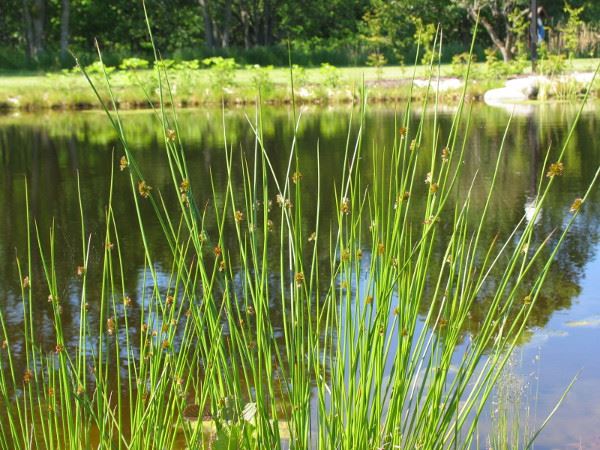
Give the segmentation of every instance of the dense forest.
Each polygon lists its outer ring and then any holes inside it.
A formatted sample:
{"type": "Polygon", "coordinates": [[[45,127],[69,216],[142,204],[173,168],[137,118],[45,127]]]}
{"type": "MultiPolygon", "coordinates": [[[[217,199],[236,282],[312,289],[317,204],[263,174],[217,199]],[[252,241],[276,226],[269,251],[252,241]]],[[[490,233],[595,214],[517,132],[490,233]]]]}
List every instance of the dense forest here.
{"type": "MultiPolygon", "coordinates": [[[[477,12],[481,11],[477,50],[493,47],[507,60],[514,57],[521,41],[527,38],[527,22],[530,0],[192,0],[146,0],[146,5],[156,43],[166,58],[187,59],[217,55],[231,56],[244,63],[287,65],[289,43],[297,64],[312,65],[328,62],[338,65],[359,65],[376,55],[386,63],[412,63],[418,36],[435,34],[437,24],[444,31],[444,59],[468,49],[477,12]]],[[[68,67],[74,63],[70,51],[89,59],[93,58],[94,41],[98,41],[109,59],[117,60],[129,56],[147,56],[150,52],[142,0],[0,0],[0,70],[68,67]]],[[[600,1],[590,0],[536,0],[545,10],[545,25],[549,42],[560,45],[560,32],[570,11],[577,10],[583,25],[578,57],[598,54],[598,28],[600,24],[600,1]]]]}

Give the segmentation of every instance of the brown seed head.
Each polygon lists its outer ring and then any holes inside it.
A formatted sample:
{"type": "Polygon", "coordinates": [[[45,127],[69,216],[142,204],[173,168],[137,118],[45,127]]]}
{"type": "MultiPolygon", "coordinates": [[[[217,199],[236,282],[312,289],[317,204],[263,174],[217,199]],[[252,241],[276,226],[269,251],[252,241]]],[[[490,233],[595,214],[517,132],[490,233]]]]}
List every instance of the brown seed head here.
{"type": "Polygon", "coordinates": [[[344,214],[348,214],[350,211],[350,203],[348,199],[349,198],[344,197],[341,202],[340,211],[344,214]]]}
{"type": "Polygon", "coordinates": [[[120,158],[119,165],[121,171],[122,171],[126,169],[129,165],[129,162],[125,155],[124,155],[120,158]]]}
{"type": "Polygon", "coordinates": [[[556,176],[560,176],[563,174],[564,170],[564,166],[562,162],[558,162],[550,164],[548,171],[546,175],[547,177],[552,178],[556,176]]]}
{"type": "Polygon", "coordinates": [[[112,336],[114,334],[116,325],[115,320],[113,317],[109,317],[111,318],[107,319],[107,330],[108,334],[112,336]]]}
{"type": "Polygon", "coordinates": [[[151,194],[152,187],[149,185],[143,180],[142,180],[138,182],[138,191],[141,197],[146,199],[146,198],[150,197],[150,192],[151,194]]]}
{"type": "Polygon", "coordinates": [[[449,151],[448,147],[444,147],[441,152],[442,161],[445,162],[447,162],[450,154],[450,149],[449,151]]]}
{"type": "Polygon", "coordinates": [[[187,193],[189,190],[190,184],[188,180],[187,179],[183,179],[181,182],[179,187],[180,193],[187,193]]]}
{"type": "Polygon", "coordinates": [[[581,198],[576,198],[573,202],[570,208],[570,212],[573,213],[574,213],[578,212],[581,207],[583,203],[583,199],[581,198]]]}
{"type": "Polygon", "coordinates": [[[341,257],[342,261],[346,262],[349,261],[350,257],[350,250],[348,249],[346,249],[342,251],[341,257]]]}

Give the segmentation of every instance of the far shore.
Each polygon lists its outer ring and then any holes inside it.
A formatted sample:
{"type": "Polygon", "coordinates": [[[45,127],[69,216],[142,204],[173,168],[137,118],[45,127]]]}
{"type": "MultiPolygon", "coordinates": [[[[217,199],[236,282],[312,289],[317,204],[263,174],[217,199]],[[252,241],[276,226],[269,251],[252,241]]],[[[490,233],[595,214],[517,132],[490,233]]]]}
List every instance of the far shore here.
{"type": "MultiPolygon", "coordinates": [[[[260,103],[269,105],[304,104],[327,105],[360,103],[365,87],[368,103],[395,103],[429,97],[445,103],[455,103],[461,98],[464,90],[468,100],[483,101],[486,91],[504,86],[507,79],[531,75],[529,68],[521,74],[511,74],[500,77],[490,77],[483,62],[472,65],[472,73],[465,91],[463,74],[457,66],[442,65],[431,70],[427,66],[405,67],[362,67],[321,69],[317,68],[299,69],[294,75],[294,97],[292,94],[289,69],[251,67],[235,70],[227,74],[228,79],[223,80],[223,75],[211,69],[168,71],[170,94],[164,82],[163,93],[165,104],[183,107],[246,105],[260,103]]],[[[5,73],[0,76],[0,112],[23,111],[102,109],[102,105],[82,73],[31,73],[9,74],[5,73]]],[[[143,109],[160,102],[155,73],[151,69],[136,72],[116,71],[109,75],[114,101],[119,109],[143,109]]],[[[594,58],[570,61],[564,75],[556,76],[559,81],[570,74],[593,71],[598,63],[594,58]]],[[[102,99],[109,108],[113,108],[112,100],[103,75],[96,73],[90,75],[102,99]]],[[[565,96],[579,96],[585,87],[583,85],[547,93],[549,99],[565,100],[565,96]]],[[[592,88],[592,97],[600,96],[598,80],[592,88]]]]}

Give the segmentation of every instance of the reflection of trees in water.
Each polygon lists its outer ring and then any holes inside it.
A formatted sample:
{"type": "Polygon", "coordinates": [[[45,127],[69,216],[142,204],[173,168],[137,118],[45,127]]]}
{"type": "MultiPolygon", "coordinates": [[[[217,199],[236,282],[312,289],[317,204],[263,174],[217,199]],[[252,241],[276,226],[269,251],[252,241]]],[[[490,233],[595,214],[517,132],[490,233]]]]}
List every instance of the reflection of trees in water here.
{"type": "MultiPolygon", "coordinates": [[[[91,234],[92,256],[88,269],[90,298],[100,298],[98,274],[102,263],[104,219],[113,146],[116,160],[120,157],[119,147],[103,116],[90,115],[91,120],[65,116],[30,126],[11,123],[0,127],[2,190],[0,194],[0,287],[1,295],[11,303],[11,330],[19,330],[18,274],[15,263],[15,248],[22,257],[26,248],[26,231],[23,176],[28,178],[31,212],[38,225],[46,249],[48,245],[48,231],[54,218],[57,234],[57,273],[64,298],[63,319],[67,333],[74,333],[79,313],[79,281],[74,271],[80,262],[81,243],[76,173],[80,173],[87,234],[91,234]]],[[[546,150],[551,142],[554,153],[566,134],[570,116],[565,116],[550,127],[538,124],[537,117],[515,118],[502,156],[498,192],[491,209],[484,241],[490,242],[495,235],[506,236],[523,214],[526,201],[534,195],[546,150]]],[[[319,142],[324,192],[341,169],[349,124],[348,110],[319,113],[307,111],[301,121],[298,147],[302,165],[305,205],[303,212],[307,237],[314,230],[317,168],[315,149],[319,142]]],[[[530,320],[531,326],[543,326],[555,310],[569,307],[578,291],[585,264],[593,255],[594,245],[598,239],[598,197],[597,193],[587,202],[574,230],[565,241],[530,320]]],[[[196,201],[203,206],[211,197],[210,176],[218,189],[224,189],[227,173],[218,164],[224,159],[220,113],[182,113],[180,120],[196,201]]],[[[593,141],[596,118],[584,116],[565,155],[566,176],[556,180],[554,193],[537,226],[540,238],[563,224],[572,200],[591,178],[599,160],[588,143],[593,141]]],[[[483,110],[475,112],[463,170],[465,176],[459,190],[464,192],[477,172],[478,184],[473,194],[471,211],[473,222],[485,200],[506,120],[495,111],[483,110]]],[[[139,274],[143,271],[144,254],[126,177],[115,168],[115,199],[113,207],[122,238],[125,289],[136,303],[139,296],[139,274]]],[[[150,184],[162,192],[167,203],[176,201],[169,171],[164,161],[160,138],[151,117],[139,113],[127,116],[137,159],[150,184]]],[[[268,110],[263,116],[265,144],[276,171],[284,175],[293,133],[289,112],[268,110]]],[[[375,110],[366,117],[363,158],[364,187],[370,183],[374,141],[378,150],[391,147],[394,131],[394,112],[375,110]]],[[[243,112],[226,112],[225,119],[229,143],[239,161],[238,149],[243,148],[245,156],[251,160],[254,152],[254,136],[243,112]]],[[[42,334],[47,332],[51,312],[35,244],[32,281],[35,302],[35,320],[42,334]]],[[[168,267],[170,254],[149,205],[143,204],[142,212],[154,259],[168,267]]],[[[328,230],[335,203],[333,195],[322,198],[321,227],[328,230]]],[[[486,310],[486,301],[483,297],[472,313],[472,332],[486,310]]],[[[430,166],[429,156],[424,152],[418,167],[423,179],[430,166]]],[[[427,125],[422,149],[431,148],[433,130],[427,125]]],[[[440,116],[443,143],[450,124],[450,117],[440,116]]],[[[210,239],[216,239],[216,227],[206,229],[210,239]]],[[[215,223],[210,204],[207,224],[215,223]]],[[[321,255],[327,255],[326,240],[322,240],[321,255]]],[[[225,235],[232,232],[233,223],[227,223],[225,235]]],[[[236,169],[234,178],[241,181],[241,171],[236,169]]],[[[443,253],[443,243],[440,239],[438,253],[443,253]]],[[[273,319],[276,324],[283,320],[274,314],[273,319]]],[[[418,183],[417,189],[425,190],[425,184],[418,183]]],[[[274,247],[269,253],[274,257],[278,251],[274,247]]],[[[420,219],[415,218],[415,226],[420,226],[420,219]]],[[[279,214],[273,210],[274,221],[279,214]]]]}

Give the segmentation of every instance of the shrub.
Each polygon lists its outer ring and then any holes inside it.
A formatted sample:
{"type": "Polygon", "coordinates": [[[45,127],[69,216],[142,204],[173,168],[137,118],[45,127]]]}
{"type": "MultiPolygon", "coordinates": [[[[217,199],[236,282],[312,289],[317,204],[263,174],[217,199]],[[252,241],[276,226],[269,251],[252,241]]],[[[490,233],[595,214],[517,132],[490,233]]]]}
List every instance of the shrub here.
{"type": "Polygon", "coordinates": [[[210,72],[211,84],[216,91],[221,91],[234,85],[235,83],[235,70],[237,66],[234,58],[225,58],[218,56],[203,59],[202,63],[210,68],[210,72]]]}
{"type": "Polygon", "coordinates": [[[268,95],[273,91],[274,85],[273,81],[271,79],[270,74],[273,70],[273,66],[262,67],[257,64],[248,67],[251,73],[252,82],[255,88],[263,95],[268,95]]]}
{"type": "Polygon", "coordinates": [[[123,59],[119,67],[122,70],[129,71],[144,70],[149,67],[149,62],[144,59],[133,57],[123,59]]]}
{"type": "Polygon", "coordinates": [[[341,76],[339,69],[332,65],[328,63],[321,64],[320,73],[323,79],[323,84],[330,88],[337,88],[339,85],[341,76]]]}

